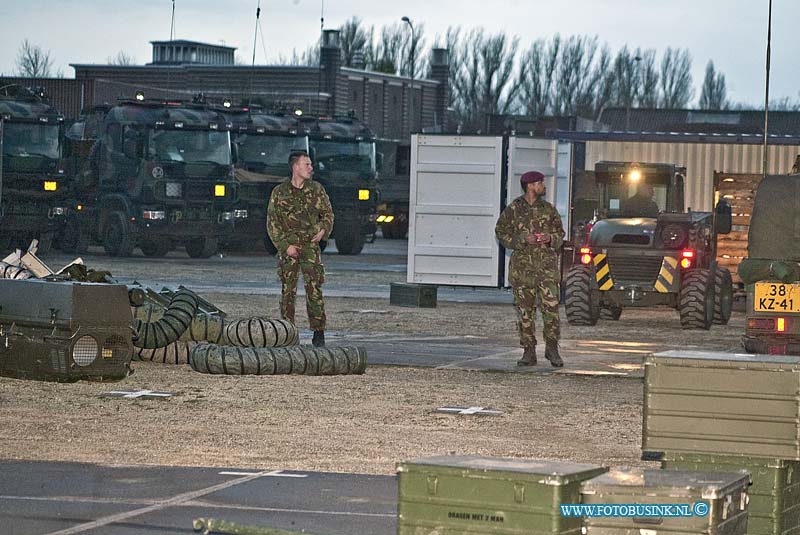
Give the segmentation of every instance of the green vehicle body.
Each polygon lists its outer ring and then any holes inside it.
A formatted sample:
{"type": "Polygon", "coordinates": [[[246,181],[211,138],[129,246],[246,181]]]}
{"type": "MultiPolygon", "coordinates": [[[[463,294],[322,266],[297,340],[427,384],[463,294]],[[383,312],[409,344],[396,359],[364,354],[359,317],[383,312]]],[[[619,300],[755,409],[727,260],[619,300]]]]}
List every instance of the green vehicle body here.
{"type": "Polygon", "coordinates": [[[731,223],[730,208],[725,201],[719,204],[717,212],[684,211],[684,191],[685,169],[671,164],[643,164],[627,162],[598,162],[595,168],[595,180],[599,187],[600,207],[593,220],[578,228],[575,263],[565,277],[565,297],[568,320],[574,325],[594,325],[600,317],[617,320],[624,308],[666,305],[679,310],[683,327],[709,329],[712,322],[727,323],[732,303],[732,284],[729,272],[716,266],[716,235],[729,232],[731,223]],[[635,193],[642,183],[653,187],[657,210],[639,211],[627,208],[625,201],[635,193]]]}
{"type": "Polygon", "coordinates": [[[379,171],[378,184],[381,195],[377,222],[381,229],[383,237],[387,239],[403,239],[407,236],[409,224],[410,174],[410,144],[399,140],[379,139],[377,143],[377,149],[383,164],[379,171]]]}
{"type": "Polygon", "coordinates": [[[62,157],[64,126],[64,117],[42,98],[19,86],[8,86],[0,89],[0,119],[2,123],[2,164],[0,184],[2,188],[0,243],[3,249],[11,245],[25,247],[31,239],[36,238],[40,240],[39,252],[45,252],[56,233],[63,224],[66,213],[65,199],[68,195],[68,178],[63,165],[62,157]]]}
{"type": "Polygon", "coordinates": [[[377,169],[383,165],[376,151],[375,135],[364,125],[353,119],[327,119],[302,116],[300,120],[300,127],[308,130],[311,154],[314,165],[314,178],[324,186],[330,199],[334,213],[334,225],[332,236],[335,240],[339,254],[359,254],[368,238],[373,240],[376,231],[377,207],[379,202],[378,177],[377,169]]]}
{"type": "Polygon", "coordinates": [[[798,220],[797,204],[800,200],[800,175],[795,168],[794,174],[765,176],[757,187],[748,235],[748,256],[739,265],[738,272],[746,286],[746,331],[741,342],[747,352],[780,355],[800,355],[800,243],[797,238],[798,220]],[[757,294],[757,286],[764,289],[757,294]]]}
{"type": "Polygon", "coordinates": [[[94,240],[103,244],[107,253],[113,256],[127,256],[136,245],[148,256],[162,256],[182,242],[191,257],[208,257],[216,252],[219,243],[233,233],[235,216],[234,207],[238,199],[238,184],[234,175],[230,134],[231,126],[220,113],[201,103],[154,101],[123,101],[115,106],[98,112],[102,117],[91,151],[75,165],[76,203],[82,206],[78,226],[81,233],[89,233],[94,240]]]}

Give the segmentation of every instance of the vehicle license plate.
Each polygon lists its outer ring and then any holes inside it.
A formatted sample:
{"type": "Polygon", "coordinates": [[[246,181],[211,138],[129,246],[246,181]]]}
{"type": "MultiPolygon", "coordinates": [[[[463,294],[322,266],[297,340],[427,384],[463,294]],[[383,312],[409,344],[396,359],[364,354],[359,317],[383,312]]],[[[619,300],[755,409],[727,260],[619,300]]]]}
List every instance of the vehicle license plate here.
{"type": "Polygon", "coordinates": [[[800,312],[800,284],[764,283],[755,283],[754,307],[754,311],[759,312],[800,312]]]}

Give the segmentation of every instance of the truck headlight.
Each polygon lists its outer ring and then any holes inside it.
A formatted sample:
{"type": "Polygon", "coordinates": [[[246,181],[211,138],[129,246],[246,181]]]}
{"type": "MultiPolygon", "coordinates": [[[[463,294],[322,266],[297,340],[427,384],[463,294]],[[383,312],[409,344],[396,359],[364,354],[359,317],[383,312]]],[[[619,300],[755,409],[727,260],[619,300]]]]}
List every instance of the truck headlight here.
{"type": "Polygon", "coordinates": [[[58,185],[56,181],[45,181],[44,184],[44,191],[57,191],[58,185]]]}
{"type": "Polygon", "coordinates": [[[214,189],[214,196],[217,197],[225,197],[226,195],[226,186],[223,184],[215,184],[214,189]]]}
{"type": "Polygon", "coordinates": [[[366,201],[370,199],[370,190],[366,189],[359,189],[358,194],[358,199],[362,201],[366,201]]]}

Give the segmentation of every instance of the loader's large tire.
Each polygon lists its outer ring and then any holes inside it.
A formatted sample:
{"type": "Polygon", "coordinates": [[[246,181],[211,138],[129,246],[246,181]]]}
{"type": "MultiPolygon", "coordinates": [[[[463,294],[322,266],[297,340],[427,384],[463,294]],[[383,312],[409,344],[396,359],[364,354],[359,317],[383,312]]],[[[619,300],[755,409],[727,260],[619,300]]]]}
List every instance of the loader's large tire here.
{"type": "Polygon", "coordinates": [[[606,320],[618,321],[621,316],[622,311],[622,307],[616,306],[611,306],[610,308],[601,308],[600,318],[606,320]]]}
{"type": "Polygon", "coordinates": [[[158,258],[163,257],[173,249],[172,243],[169,239],[161,238],[152,238],[144,240],[140,243],[140,248],[145,256],[153,258],[158,258]]]}
{"type": "Polygon", "coordinates": [[[715,303],[714,292],[714,275],[709,269],[696,269],[687,272],[682,276],[679,300],[679,309],[681,324],[684,329],[699,329],[708,330],[713,324],[715,303]]]}
{"type": "Polygon", "coordinates": [[[600,316],[599,292],[590,267],[583,265],[574,265],[568,271],[565,281],[565,306],[568,323],[572,325],[595,325],[600,316]]]}
{"type": "Polygon", "coordinates": [[[717,266],[714,271],[715,280],[714,285],[714,316],[713,323],[723,325],[727,324],[730,318],[733,304],[733,286],[731,272],[726,268],[717,266]]]}

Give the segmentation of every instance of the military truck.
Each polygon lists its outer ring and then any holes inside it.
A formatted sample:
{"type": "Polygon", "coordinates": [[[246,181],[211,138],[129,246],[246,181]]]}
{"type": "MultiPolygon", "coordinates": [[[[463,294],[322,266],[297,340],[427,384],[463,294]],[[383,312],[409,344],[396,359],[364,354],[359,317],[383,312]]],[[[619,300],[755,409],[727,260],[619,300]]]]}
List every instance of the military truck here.
{"type": "Polygon", "coordinates": [[[738,274],[746,286],[746,330],[741,342],[747,352],[755,353],[800,355],[800,242],[797,238],[797,230],[800,217],[797,207],[800,202],[800,176],[795,168],[795,174],[767,176],[758,184],[748,234],[748,257],[742,260],[738,268],[738,274]]]}
{"type": "Polygon", "coordinates": [[[266,230],[267,205],[273,188],[288,178],[288,157],[291,152],[299,150],[309,151],[308,132],[299,124],[294,114],[282,113],[268,113],[248,107],[234,108],[227,106],[222,113],[233,126],[232,132],[237,153],[235,174],[239,185],[239,199],[235,208],[241,212],[246,211],[248,217],[236,219],[234,236],[230,239],[238,241],[255,237],[263,242],[267,252],[274,255],[277,251],[266,230]]]}
{"type": "Polygon", "coordinates": [[[410,170],[410,145],[406,142],[402,142],[398,140],[378,139],[376,145],[377,150],[383,164],[378,173],[378,185],[380,193],[380,202],[378,206],[377,222],[381,229],[382,236],[387,239],[403,239],[407,236],[409,224],[410,170]]]}
{"type": "Polygon", "coordinates": [[[183,244],[190,258],[206,258],[216,253],[220,242],[233,233],[235,218],[247,215],[234,209],[238,196],[238,184],[234,175],[230,134],[231,126],[220,113],[201,102],[170,101],[137,99],[121,101],[104,113],[98,137],[87,158],[88,178],[82,182],[77,203],[82,205],[81,230],[90,232],[110,256],[129,256],[137,245],[147,257],[162,257],[179,244],[183,244]]]}
{"type": "Polygon", "coordinates": [[[0,230],[0,250],[15,246],[26,248],[32,238],[39,239],[38,253],[47,252],[57,231],[62,224],[67,210],[64,201],[68,191],[67,180],[62,159],[62,142],[64,130],[64,117],[40,95],[18,85],[0,87],[0,120],[2,124],[2,201],[0,208],[2,223],[0,230]]]}
{"type": "Polygon", "coordinates": [[[361,253],[367,237],[374,239],[376,230],[377,208],[379,197],[377,186],[377,169],[383,164],[376,155],[375,137],[367,127],[354,119],[346,118],[338,119],[314,118],[302,116],[299,124],[308,130],[311,154],[314,165],[314,178],[323,184],[330,198],[334,214],[334,226],[332,234],[339,254],[353,255],[361,253]]]}
{"type": "Polygon", "coordinates": [[[717,233],[729,233],[731,229],[731,209],[725,200],[721,201],[714,212],[684,211],[685,169],[671,164],[619,162],[599,162],[595,167],[595,181],[599,189],[600,201],[596,217],[588,223],[585,242],[578,244],[579,262],[568,270],[565,280],[565,299],[567,319],[572,325],[595,325],[600,317],[617,321],[625,307],[643,307],[663,305],[678,309],[682,327],[688,329],[709,329],[712,323],[726,324],[730,318],[733,292],[731,275],[728,270],[715,264],[717,233]]]}

